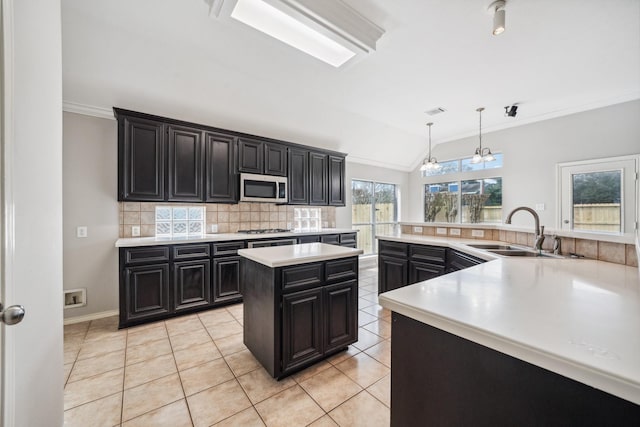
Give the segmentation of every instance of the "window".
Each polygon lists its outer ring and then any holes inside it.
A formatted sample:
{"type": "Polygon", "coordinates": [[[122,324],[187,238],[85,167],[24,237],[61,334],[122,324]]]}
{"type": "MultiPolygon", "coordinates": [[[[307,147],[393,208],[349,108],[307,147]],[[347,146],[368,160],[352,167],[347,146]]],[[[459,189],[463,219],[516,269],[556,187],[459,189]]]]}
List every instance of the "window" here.
{"type": "Polygon", "coordinates": [[[473,164],[470,157],[440,163],[444,167],[434,172],[428,171],[422,175],[425,179],[424,196],[424,222],[469,223],[502,223],[502,178],[490,176],[499,168],[503,167],[503,157],[502,153],[497,153],[493,162],[473,164]]]}
{"type": "Polygon", "coordinates": [[[321,226],[321,208],[294,208],[294,231],[316,231],[320,230],[321,226]]]}
{"type": "Polygon", "coordinates": [[[187,236],[200,235],[204,234],[204,227],[205,207],[178,207],[156,206],[156,236],[160,237],[183,236],[187,236]]]}
{"type": "Polygon", "coordinates": [[[392,233],[397,224],[398,208],[396,189],[394,184],[377,183],[369,181],[352,180],[352,228],[358,231],[358,248],[362,248],[365,254],[371,254],[375,253],[376,249],[374,242],[374,237],[376,233],[392,233]]]}
{"type": "Polygon", "coordinates": [[[638,196],[637,179],[639,156],[625,156],[621,157],[558,164],[559,186],[559,211],[560,227],[565,230],[595,233],[604,233],[624,235],[632,235],[637,226],[637,204],[638,196]]]}

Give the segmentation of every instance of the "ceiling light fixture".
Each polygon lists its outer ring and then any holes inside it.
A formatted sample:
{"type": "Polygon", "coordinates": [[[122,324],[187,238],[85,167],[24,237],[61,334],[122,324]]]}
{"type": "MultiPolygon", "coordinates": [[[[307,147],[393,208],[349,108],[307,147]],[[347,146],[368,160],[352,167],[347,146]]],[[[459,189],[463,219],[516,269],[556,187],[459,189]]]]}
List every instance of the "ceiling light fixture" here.
{"type": "Polygon", "coordinates": [[[498,0],[493,2],[488,6],[487,11],[489,14],[493,14],[493,35],[498,35],[503,33],[505,29],[505,12],[504,8],[507,2],[503,0],[498,0]]]}
{"type": "Polygon", "coordinates": [[[489,148],[482,148],[482,111],[484,111],[483,106],[475,110],[479,113],[479,147],[475,151],[474,155],[470,163],[476,164],[482,162],[490,162],[495,160],[494,156],[489,148]]]}
{"type": "Polygon", "coordinates": [[[511,106],[505,106],[505,117],[516,117],[517,113],[518,106],[515,104],[511,106]]]}
{"type": "Polygon", "coordinates": [[[376,41],[384,34],[384,30],[372,23],[340,0],[231,0],[231,18],[235,19],[335,67],[339,67],[356,57],[362,57],[376,50],[376,41]]]}
{"type": "Polygon", "coordinates": [[[438,163],[436,158],[431,156],[431,128],[433,124],[432,122],[427,123],[429,131],[428,130],[429,146],[428,157],[423,160],[423,163],[420,169],[423,172],[429,170],[439,170],[442,166],[438,163]]]}

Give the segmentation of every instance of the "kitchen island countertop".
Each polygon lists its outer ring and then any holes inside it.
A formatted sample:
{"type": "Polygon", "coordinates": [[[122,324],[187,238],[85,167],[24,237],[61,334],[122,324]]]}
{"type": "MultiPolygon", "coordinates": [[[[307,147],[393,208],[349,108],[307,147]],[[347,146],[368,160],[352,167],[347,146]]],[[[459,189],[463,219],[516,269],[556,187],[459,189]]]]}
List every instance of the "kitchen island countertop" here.
{"type": "Polygon", "coordinates": [[[259,248],[243,249],[237,251],[239,255],[266,266],[272,268],[302,264],[356,256],[362,254],[364,250],[321,243],[306,243],[308,244],[289,245],[259,248]]]}

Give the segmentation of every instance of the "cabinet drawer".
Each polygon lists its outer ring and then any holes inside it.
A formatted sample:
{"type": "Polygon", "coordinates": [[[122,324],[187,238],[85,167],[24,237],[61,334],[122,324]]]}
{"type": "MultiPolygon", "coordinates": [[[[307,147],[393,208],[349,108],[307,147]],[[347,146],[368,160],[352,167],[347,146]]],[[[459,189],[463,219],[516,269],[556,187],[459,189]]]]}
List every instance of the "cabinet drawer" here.
{"type": "Polygon", "coordinates": [[[199,244],[197,245],[182,245],[173,247],[173,258],[177,260],[179,259],[183,259],[202,258],[210,256],[210,244],[199,244]]]}
{"type": "Polygon", "coordinates": [[[322,235],[320,238],[321,243],[338,245],[340,244],[340,235],[338,234],[330,234],[326,235],[322,235]]]}
{"type": "Polygon", "coordinates": [[[333,261],[327,261],[325,269],[326,279],[327,282],[341,281],[345,280],[354,279],[357,277],[358,267],[358,257],[333,261]]]}
{"type": "Polygon", "coordinates": [[[323,282],[323,269],[322,263],[316,263],[312,264],[306,264],[299,266],[286,267],[282,269],[281,278],[281,284],[283,292],[299,291],[300,290],[321,286],[323,282]]]}
{"type": "Polygon", "coordinates": [[[379,254],[388,255],[397,257],[402,258],[406,258],[408,255],[408,245],[404,243],[396,242],[389,241],[379,240],[379,254]]]}
{"type": "Polygon", "coordinates": [[[438,264],[445,265],[446,248],[434,246],[414,245],[410,245],[409,248],[410,256],[412,260],[421,262],[425,262],[433,264],[438,264]]]}
{"type": "Polygon", "coordinates": [[[244,248],[245,242],[243,241],[236,241],[232,242],[212,243],[213,249],[213,256],[233,255],[237,255],[237,251],[244,248]]]}
{"type": "Polygon", "coordinates": [[[155,246],[151,247],[123,248],[124,257],[123,260],[125,264],[136,264],[160,262],[169,260],[169,246],[155,246]]]}
{"type": "Polygon", "coordinates": [[[302,236],[298,237],[298,242],[299,244],[310,243],[320,242],[320,236],[318,235],[311,235],[309,236],[302,236]]]}
{"type": "Polygon", "coordinates": [[[357,243],[357,233],[346,233],[340,235],[340,242],[341,246],[350,247],[354,247],[357,243]]]}

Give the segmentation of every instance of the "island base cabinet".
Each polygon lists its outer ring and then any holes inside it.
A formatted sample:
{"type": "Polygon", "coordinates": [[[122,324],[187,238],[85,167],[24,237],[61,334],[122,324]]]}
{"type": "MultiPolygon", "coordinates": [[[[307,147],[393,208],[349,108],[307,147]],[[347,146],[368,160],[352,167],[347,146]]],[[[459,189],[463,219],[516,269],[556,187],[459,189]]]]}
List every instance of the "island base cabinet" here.
{"type": "Polygon", "coordinates": [[[392,317],[391,427],[434,426],[636,426],[640,417],[640,406],[584,384],[409,318],[394,312],[392,317]]]}
{"type": "Polygon", "coordinates": [[[174,278],[174,289],[175,311],[178,312],[184,310],[202,306],[207,306],[211,303],[210,292],[210,260],[199,260],[197,261],[187,261],[175,262],[173,270],[174,278]]]}
{"type": "Polygon", "coordinates": [[[323,354],[322,335],[322,289],[297,292],[283,296],[282,310],[283,332],[282,339],[283,343],[282,356],[283,372],[291,371],[300,365],[320,358],[323,354]]]}
{"type": "Polygon", "coordinates": [[[358,296],[357,280],[351,280],[351,281],[328,286],[324,288],[325,318],[325,352],[341,349],[347,346],[357,340],[357,318],[358,296]]]}
{"type": "Polygon", "coordinates": [[[139,323],[164,316],[170,312],[169,285],[169,263],[147,266],[134,266],[128,267],[123,270],[123,284],[124,298],[121,298],[120,305],[120,318],[122,323],[124,318],[127,322],[139,323]]]}

